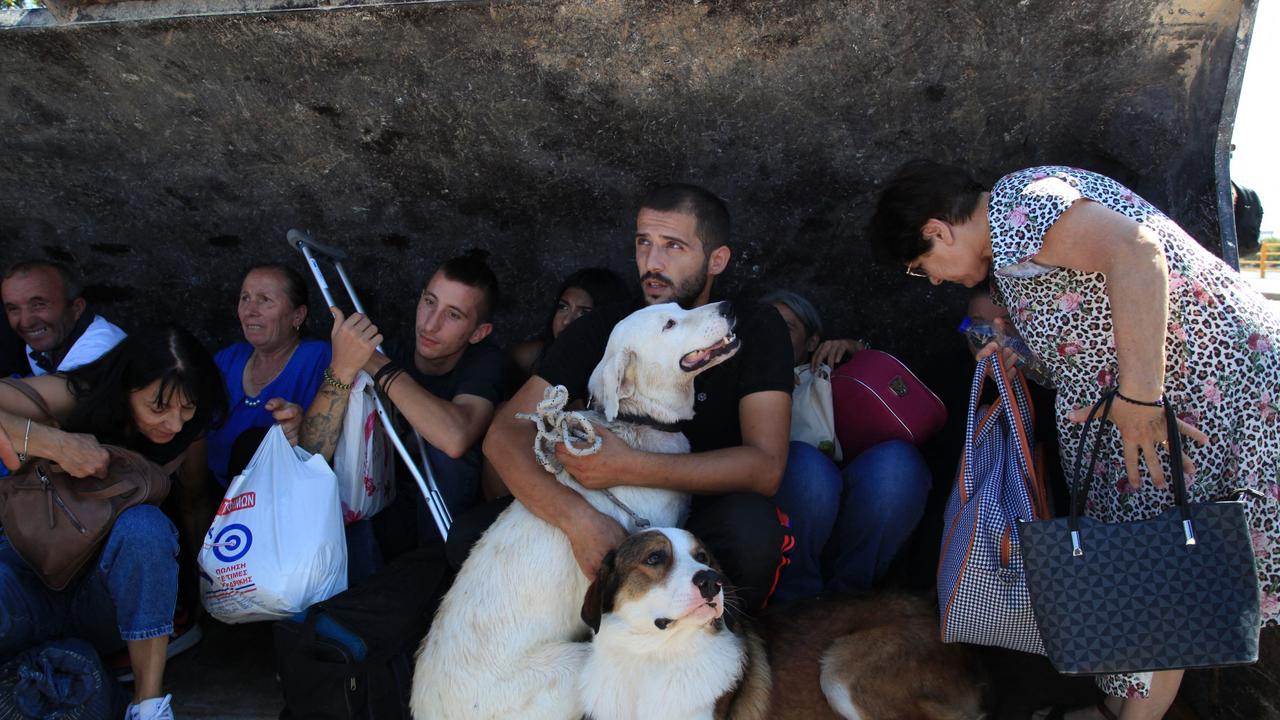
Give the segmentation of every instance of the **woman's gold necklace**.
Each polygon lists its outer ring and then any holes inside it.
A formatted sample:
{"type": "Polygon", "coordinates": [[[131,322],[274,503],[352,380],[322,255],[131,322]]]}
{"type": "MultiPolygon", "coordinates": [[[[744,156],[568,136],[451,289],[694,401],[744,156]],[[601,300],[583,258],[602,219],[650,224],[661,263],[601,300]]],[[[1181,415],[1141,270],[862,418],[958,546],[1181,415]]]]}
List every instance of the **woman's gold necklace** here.
{"type": "Polygon", "coordinates": [[[252,399],[246,391],[243,402],[247,407],[256,407],[264,403],[264,398],[260,397],[261,392],[283,372],[294,352],[300,344],[300,340],[295,342],[293,346],[280,362],[278,367],[264,380],[260,382],[255,371],[259,369],[258,361],[259,357],[256,350],[252,353],[246,366],[246,373],[251,384],[256,390],[252,399]]]}

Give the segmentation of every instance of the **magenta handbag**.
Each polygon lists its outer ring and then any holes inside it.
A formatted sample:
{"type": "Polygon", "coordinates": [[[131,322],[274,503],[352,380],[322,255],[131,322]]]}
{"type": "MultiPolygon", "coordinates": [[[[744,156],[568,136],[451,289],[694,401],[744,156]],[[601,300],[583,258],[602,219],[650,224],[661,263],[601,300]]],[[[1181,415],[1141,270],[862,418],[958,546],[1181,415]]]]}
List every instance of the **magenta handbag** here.
{"type": "Polygon", "coordinates": [[[918,445],[937,433],[945,424],[947,416],[943,402],[913,373],[895,357],[885,352],[867,349],[855,353],[851,359],[834,370],[831,375],[836,434],[846,460],[851,460],[864,450],[887,440],[904,440],[918,445]]]}

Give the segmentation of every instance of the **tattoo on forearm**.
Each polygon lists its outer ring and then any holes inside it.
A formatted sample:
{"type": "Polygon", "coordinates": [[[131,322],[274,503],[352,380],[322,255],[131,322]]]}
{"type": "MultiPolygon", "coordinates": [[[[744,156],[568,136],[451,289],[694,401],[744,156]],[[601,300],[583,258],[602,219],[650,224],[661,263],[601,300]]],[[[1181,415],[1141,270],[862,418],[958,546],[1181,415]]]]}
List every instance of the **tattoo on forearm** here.
{"type": "Polygon", "coordinates": [[[349,399],[349,392],[341,391],[326,383],[322,385],[301,425],[299,444],[309,451],[320,455],[328,461],[332,460],[341,429],[349,399]]]}

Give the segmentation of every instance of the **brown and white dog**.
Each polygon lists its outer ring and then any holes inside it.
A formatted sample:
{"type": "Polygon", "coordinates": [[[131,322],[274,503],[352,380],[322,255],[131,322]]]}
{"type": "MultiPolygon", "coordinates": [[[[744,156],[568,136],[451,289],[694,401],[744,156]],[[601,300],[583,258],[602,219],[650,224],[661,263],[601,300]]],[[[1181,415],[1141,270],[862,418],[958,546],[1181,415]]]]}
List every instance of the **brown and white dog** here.
{"type": "Polygon", "coordinates": [[[761,620],[765,641],[744,619],[725,609],[727,588],[708,551],[687,531],[665,527],[630,536],[606,561],[584,600],[583,619],[597,631],[579,681],[585,713],[592,720],[690,719],[845,718],[860,720],[956,720],[981,718],[979,686],[961,647],[942,645],[938,638],[936,613],[921,599],[900,595],[870,595],[797,604],[772,612],[761,620]]]}
{"type": "MultiPolygon", "coordinates": [[[[575,720],[582,716],[576,682],[588,650],[588,630],[578,615],[589,582],[575,561],[568,537],[515,502],[505,510],[475,545],[442,603],[416,661],[411,696],[411,711],[416,720],[575,720]]],[[[629,445],[649,452],[688,453],[688,439],[668,426],[694,416],[694,377],[732,356],[738,348],[729,304],[717,303],[686,311],[674,304],[649,306],[626,317],[612,331],[603,358],[590,378],[589,389],[599,409],[586,413],[591,421],[607,428],[629,445]]],[[[636,514],[659,526],[680,524],[688,511],[688,494],[652,488],[616,487],[611,493],[636,514]]],[[[561,468],[555,478],[584,496],[596,509],[614,518],[630,532],[637,531],[636,520],[601,491],[586,490],[561,468]]]]}

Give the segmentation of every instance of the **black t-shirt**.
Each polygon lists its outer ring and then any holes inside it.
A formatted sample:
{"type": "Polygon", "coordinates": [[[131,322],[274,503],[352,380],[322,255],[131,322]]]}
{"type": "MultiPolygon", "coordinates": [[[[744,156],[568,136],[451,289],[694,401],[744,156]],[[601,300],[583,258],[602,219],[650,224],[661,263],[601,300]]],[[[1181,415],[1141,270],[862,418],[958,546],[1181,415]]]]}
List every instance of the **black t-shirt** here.
{"type": "Polygon", "coordinates": [[[468,345],[452,370],[442,375],[426,375],[419,371],[414,363],[413,345],[393,347],[391,356],[417,384],[442,400],[452,401],[456,396],[466,394],[481,397],[496,405],[501,399],[503,360],[501,349],[490,339],[486,338],[480,342],[468,345]]]}
{"type": "MultiPolygon", "coordinates": [[[[790,394],[794,385],[791,344],[785,324],[773,306],[751,302],[735,304],[737,321],[734,332],[740,341],[740,348],[732,358],[704,372],[695,379],[695,417],[680,426],[695,452],[740,446],[742,442],[739,409],[739,399],[757,392],[776,390],[790,394]]],[[[587,383],[592,372],[601,359],[614,325],[631,311],[625,308],[597,310],[573,322],[550,347],[535,372],[551,385],[565,385],[573,399],[588,399],[587,383]]]]}

